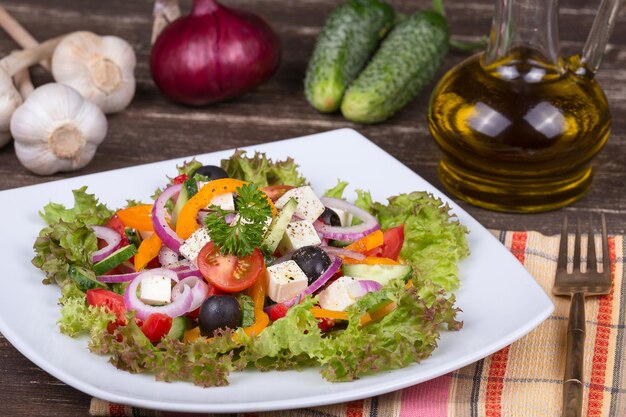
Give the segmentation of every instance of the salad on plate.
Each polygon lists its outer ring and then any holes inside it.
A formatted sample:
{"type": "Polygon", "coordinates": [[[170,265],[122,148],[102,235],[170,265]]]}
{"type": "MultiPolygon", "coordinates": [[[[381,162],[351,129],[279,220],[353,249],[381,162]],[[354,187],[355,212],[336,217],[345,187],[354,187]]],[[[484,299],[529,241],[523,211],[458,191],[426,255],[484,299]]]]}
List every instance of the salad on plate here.
{"type": "Polygon", "coordinates": [[[426,358],[435,349],[441,330],[460,330],[453,291],[459,287],[458,262],[468,255],[467,230],[450,212],[448,205],[424,191],[391,196],[386,203],[374,202],[368,191],[356,190],[357,199],[352,202],[342,198],[348,184],[339,179],[335,187],[318,196],[291,158],[274,162],[264,154],[237,151],[218,166],[204,165],[195,159],[177,167],[177,176],[166,177],[150,203],[128,200],[125,206],[111,210],[83,187],[74,191],[74,208],[50,202],[40,213],[46,224],[35,243],[33,264],[45,273],[44,283],[61,287],[59,330],[70,336],[88,335],[88,346],[95,354],[108,355],[113,366],[134,373],[150,373],[164,381],[185,380],[204,387],[226,385],[230,372],[253,368],[263,371],[317,367],[328,381],[351,381],[366,374],[405,367],[426,358]]]}

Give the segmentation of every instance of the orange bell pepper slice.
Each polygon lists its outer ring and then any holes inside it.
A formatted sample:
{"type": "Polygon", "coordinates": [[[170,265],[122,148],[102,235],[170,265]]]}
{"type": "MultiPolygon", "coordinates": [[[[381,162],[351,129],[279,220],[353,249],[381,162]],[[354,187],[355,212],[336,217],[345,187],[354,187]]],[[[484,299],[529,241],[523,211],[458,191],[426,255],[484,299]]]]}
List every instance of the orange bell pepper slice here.
{"type": "MultiPolygon", "coordinates": [[[[377,309],[364,314],[360,319],[360,326],[365,326],[373,322],[378,321],[397,308],[397,304],[391,300],[383,306],[377,309]]],[[[348,312],[342,311],[337,311],[329,310],[318,307],[313,307],[310,311],[315,318],[322,318],[338,320],[349,320],[348,312]]],[[[406,288],[410,288],[408,284],[406,288]]]]}
{"type": "Polygon", "coordinates": [[[400,263],[394,260],[389,258],[379,257],[367,257],[363,259],[359,260],[353,258],[347,257],[342,257],[344,263],[349,264],[363,264],[372,265],[376,264],[391,265],[400,265],[400,263]]]}
{"type": "MultiPolygon", "coordinates": [[[[215,196],[223,194],[236,192],[237,189],[248,183],[247,182],[235,179],[226,178],[211,181],[203,186],[182,208],[177,219],[176,230],[177,235],[182,239],[186,239],[198,229],[197,216],[199,211],[209,205],[211,201],[215,196]]],[[[272,214],[275,215],[276,211],[275,207],[268,196],[268,201],[272,209],[272,214]]]]}
{"type": "Polygon", "coordinates": [[[382,230],[379,229],[357,240],[349,245],[345,247],[345,249],[361,253],[363,253],[380,246],[384,243],[384,239],[382,230]]]}
{"type": "Polygon", "coordinates": [[[147,264],[158,255],[162,245],[162,241],[155,232],[150,237],[142,241],[138,249],[137,253],[134,257],[134,262],[135,270],[138,271],[146,267],[147,264]]]}
{"type": "Polygon", "coordinates": [[[151,214],[152,210],[152,205],[146,204],[129,207],[118,211],[116,213],[124,225],[124,226],[141,231],[154,231],[153,227],[151,214]]]}
{"type": "Polygon", "coordinates": [[[201,335],[200,333],[200,329],[197,325],[196,327],[186,330],[185,331],[183,337],[183,341],[187,343],[191,343],[196,341],[201,335]]]}

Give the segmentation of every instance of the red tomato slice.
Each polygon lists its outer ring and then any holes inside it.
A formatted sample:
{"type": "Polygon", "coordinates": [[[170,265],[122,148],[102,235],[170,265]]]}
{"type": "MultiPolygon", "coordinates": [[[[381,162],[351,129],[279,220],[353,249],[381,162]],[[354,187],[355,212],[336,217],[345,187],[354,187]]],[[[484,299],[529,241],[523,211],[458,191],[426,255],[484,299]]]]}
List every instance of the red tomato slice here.
{"type": "Polygon", "coordinates": [[[389,258],[397,261],[400,252],[404,241],[404,224],[396,227],[388,229],[383,232],[383,245],[366,252],[366,256],[372,256],[389,258]]]}
{"type": "Polygon", "coordinates": [[[160,341],[170,330],[172,325],[172,318],[164,314],[160,313],[153,313],[145,320],[141,326],[141,329],[144,334],[152,343],[160,341]]]}
{"type": "Polygon", "coordinates": [[[225,255],[221,254],[213,242],[209,242],[200,252],[197,259],[199,270],[207,281],[219,290],[226,292],[239,292],[252,286],[260,276],[265,267],[264,257],[258,248],[249,256],[238,258],[232,255],[225,255]]]}
{"type": "Polygon", "coordinates": [[[272,307],[269,311],[269,317],[271,321],[275,321],[281,318],[285,317],[286,313],[287,313],[288,309],[284,304],[276,304],[276,305],[272,307]]]}
{"type": "Polygon", "coordinates": [[[269,186],[261,188],[261,192],[262,191],[274,202],[280,198],[284,194],[289,190],[295,187],[288,185],[272,185],[274,186],[269,186]]]}
{"type": "Polygon", "coordinates": [[[114,292],[100,288],[98,289],[91,289],[86,292],[87,304],[91,306],[103,306],[109,311],[115,314],[116,318],[116,325],[126,325],[126,319],[125,315],[126,309],[124,302],[123,296],[114,292]]]}

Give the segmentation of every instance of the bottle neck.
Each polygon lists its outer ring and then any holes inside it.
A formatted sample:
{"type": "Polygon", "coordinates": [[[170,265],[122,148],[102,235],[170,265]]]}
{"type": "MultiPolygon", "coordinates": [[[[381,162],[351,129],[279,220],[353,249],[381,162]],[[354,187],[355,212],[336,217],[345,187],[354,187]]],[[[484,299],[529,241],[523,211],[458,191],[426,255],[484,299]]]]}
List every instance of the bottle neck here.
{"type": "Polygon", "coordinates": [[[504,60],[511,56],[516,55],[516,51],[529,51],[534,59],[540,59],[542,64],[548,66],[559,67],[558,16],[558,0],[496,0],[496,7],[491,32],[489,45],[483,59],[483,64],[488,66],[504,60]]]}

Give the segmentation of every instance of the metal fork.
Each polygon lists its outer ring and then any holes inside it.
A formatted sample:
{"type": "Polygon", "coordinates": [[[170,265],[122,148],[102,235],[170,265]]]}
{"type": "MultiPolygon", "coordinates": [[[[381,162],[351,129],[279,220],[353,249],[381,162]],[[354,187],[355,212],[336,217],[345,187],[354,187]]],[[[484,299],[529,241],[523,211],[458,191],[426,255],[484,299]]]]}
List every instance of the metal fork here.
{"type": "Polygon", "coordinates": [[[602,272],[598,272],[595,245],[593,219],[590,214],[589,221],[587,253],[587,270],[583,273],[581,269],[581,220],[577,218],[573,262],[573,272],[568,274],[567,267],[568,237],[568,223],[567,216],[564,217],[561,236],[556,275],[553,291],[554,295],[566,295],[571,296],[571,301],[567,335],[567,346],[566,363],[563,384],[563,417],[580,417],[582,412],[583,392],[583,361],[585,334],[585,297],[590,296],[608,294],[611,288],[611,276],[609,260],[607,231],[605,217],[602,213],[600,218],[602,238],[602,272]]]}

